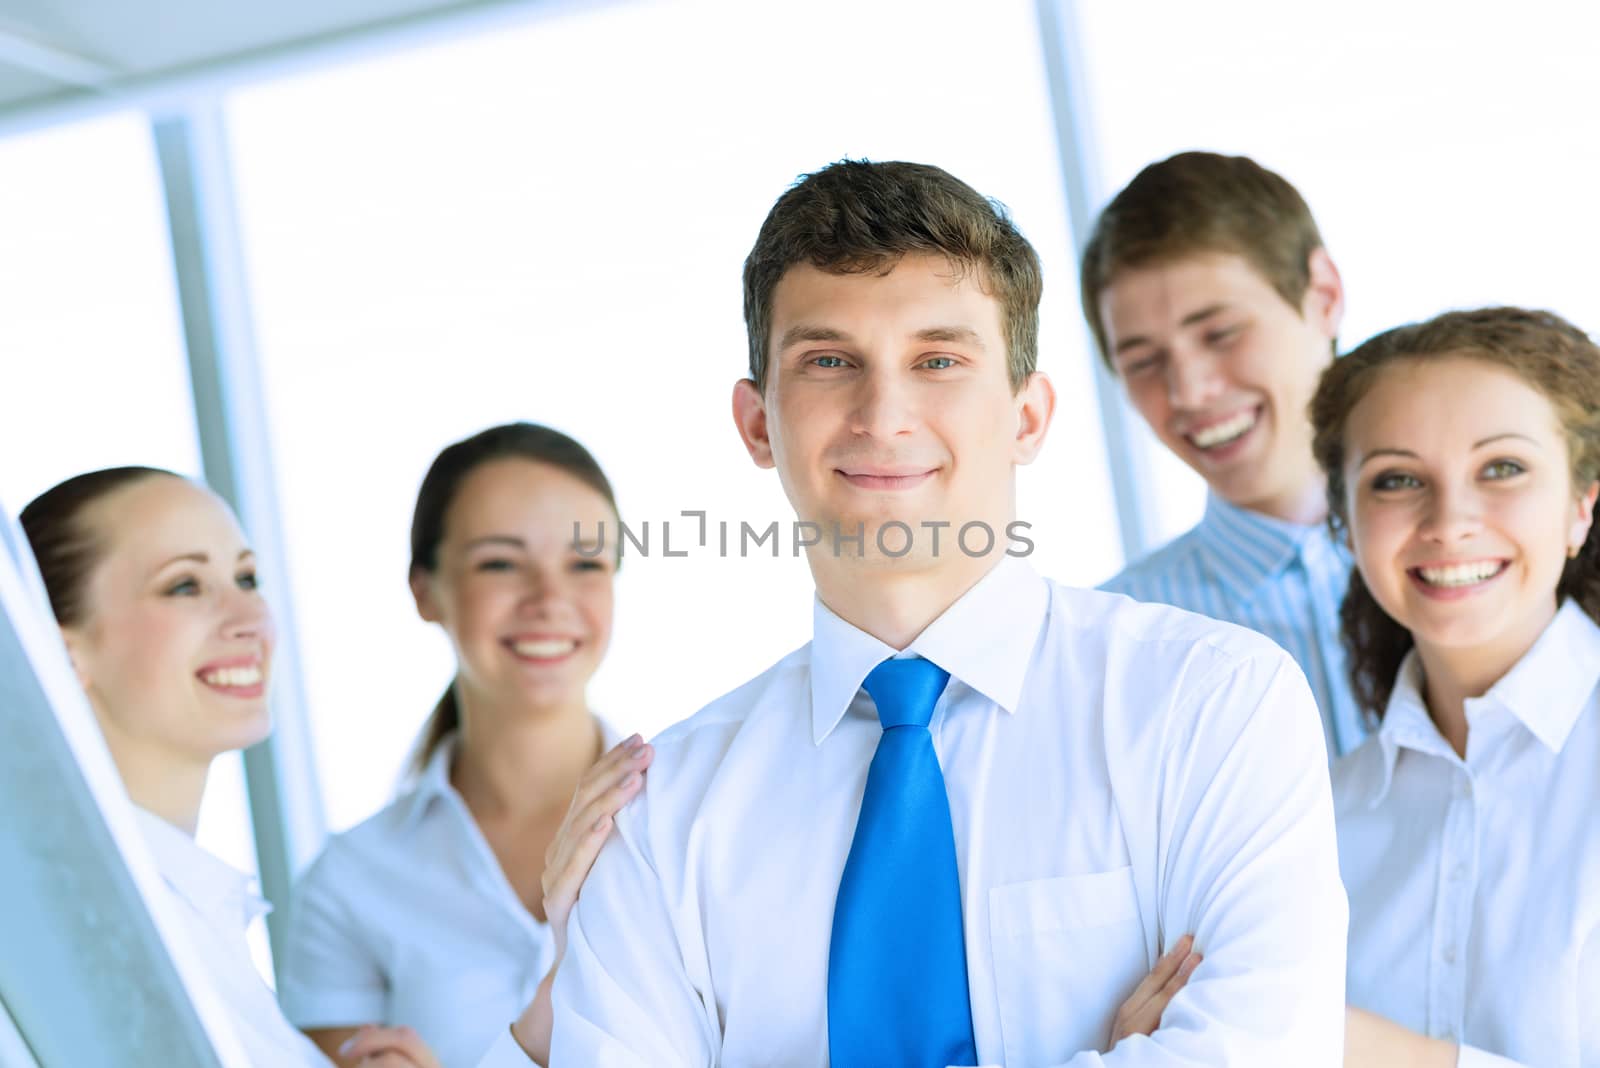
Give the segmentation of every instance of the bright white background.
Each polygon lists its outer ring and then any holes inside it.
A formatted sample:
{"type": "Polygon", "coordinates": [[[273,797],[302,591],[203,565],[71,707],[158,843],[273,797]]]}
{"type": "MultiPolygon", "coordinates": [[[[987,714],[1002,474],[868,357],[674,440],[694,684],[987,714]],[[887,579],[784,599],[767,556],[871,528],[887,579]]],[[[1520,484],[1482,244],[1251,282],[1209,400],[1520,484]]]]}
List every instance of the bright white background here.
{"type": "MultiPolygon", "coordinates": [[[[1096,583],[1121,565],[1083,337],[1033,0],[970,3],[822,2],[800,9],[717,0],[618,4],[238,91],[227,102],[281,499],[318,757],[332,827],[346,827],[384,803],[421,721],[450,674],[446,642],[414,618],[404,582],[409,515],[417,482],[438,447],[498,420],[546,420],[584,440],[611,473],[629,522],[662,521],[689,507],[760,525],[789,514],[772,476],[748,464],[727,417],[727,392],[745,365],[738,269],[769,203],[799,174],[846,155],[934,161],[1007,203],[1045,260],[1042,367],[1055,378],[1063,404],[1042,462],[1022,474],[1020,516],[1034,523],[1040,569],[1069,582],[1096,583]]],[[[1241,0],[1204,4],[1079,0],[1100,192],[1110,194],[1147,162],[1191,146],[1246,153],[1283,172],[1309,199],[1348,284],[1347,345],[1393,323],[1484,301],[1535,303],[1600,328],[1591,249],[1600,247],[1597,187],[1600,13],[1588,5],[1345,4],[1335,8],[1241,0]]],[[[142,120],[130,115],[0,143],[0,500],[11,510],[67,473],[119,462],[198,468],[158,186],[142,120]]],[[[758,670],[807,637],[809,578],[798,559],[718,560],[703,555],[628,560],[620,578],[617,638],[590,696],[623,729],[656,730],[758,670]]],[[[1159,530],[1175,535],[1199,514],[1199,482],[1173,461],[1158,460],[1159,530]]],[[[229,804],[227,857],[249,867],[248,829],[235,781],[212,792],[229,804]]]]}
{"type": "MultiPolygon", "coordinates": [[[[1600,68],[1593,49],[1600,38],[1600,5],[1544,0],[1511,6],[1481,2],[1349,0],[1333,6],[1253,0],[1211,2],[1076,0],[1105,199],[1150,162],[1194,147],[1248,155],[1290,179],[1307,199],[1346,283],[1348,307],[1340,346],[1346,350],[1380,330],[1456,307],[1519,303],[1556,310],[1592,333],[1600,327],[1600,298],[1592,251],[1600,247],[1600,68]]],[[[1176,534],[1199,519],[1204,484],[1157,445],[1164,533],[1176,534]]]]}

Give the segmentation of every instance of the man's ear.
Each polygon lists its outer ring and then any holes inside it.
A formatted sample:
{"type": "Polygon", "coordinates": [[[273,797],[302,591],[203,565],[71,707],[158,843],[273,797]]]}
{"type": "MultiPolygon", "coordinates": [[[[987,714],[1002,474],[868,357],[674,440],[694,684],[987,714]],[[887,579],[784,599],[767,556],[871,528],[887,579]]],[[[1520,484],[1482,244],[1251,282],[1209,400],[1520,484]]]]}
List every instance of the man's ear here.
{"type": "Polygon", "coordinates": [[[1308,265],[1309,284],[1302,305],[1302,315],[1309,322],[1316,326],[1332,340],[1336,338],[1340,329],[1345,308],[1344,289],[1339,271],[1325,248],[1319,247],[1310,254],[1308,265]]]}
{"type": "Polygon", "coordinates": [[[434,576],[420,567],[412,567],[409,576],[409,583],[419,617],[426,622],[438,624],[441,620],[433,590],[434,576]]]}
{"type": "Polygon", "coordinates": [[[769,469],[774,466],[772,445],[769,436],[769,424],[765,401],[754,380],[746,378],[735,383],[732,396],[732,410],[737,429],[752,459],[759,468],[769,469]]]}
{"type": "Polygon", "coordinates": [[[1042,447],[1054,413],[1056,397],[1052,382],[1045,373],[1034,371],[1014,396],[1018,406],[1018,428],[1013,450],[1013,462],[1020,465],[1032,463],[1042,447]]]}

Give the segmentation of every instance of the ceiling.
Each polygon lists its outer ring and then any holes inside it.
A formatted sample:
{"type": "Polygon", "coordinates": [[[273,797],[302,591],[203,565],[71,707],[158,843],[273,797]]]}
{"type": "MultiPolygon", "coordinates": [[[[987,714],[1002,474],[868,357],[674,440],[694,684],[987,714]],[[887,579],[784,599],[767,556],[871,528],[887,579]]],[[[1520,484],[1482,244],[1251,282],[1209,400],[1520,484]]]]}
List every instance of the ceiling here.
{"type": "Polygon", "coordinates": [[[93,111],[125,106],[148,106],[151,101],[192,94],[198,86],[230,83],[363,50],[407,43],[451,29],[468,29],[580,3],[575,0],[147,0],[0,0],[0,127],[40,126],[93,111]]]}

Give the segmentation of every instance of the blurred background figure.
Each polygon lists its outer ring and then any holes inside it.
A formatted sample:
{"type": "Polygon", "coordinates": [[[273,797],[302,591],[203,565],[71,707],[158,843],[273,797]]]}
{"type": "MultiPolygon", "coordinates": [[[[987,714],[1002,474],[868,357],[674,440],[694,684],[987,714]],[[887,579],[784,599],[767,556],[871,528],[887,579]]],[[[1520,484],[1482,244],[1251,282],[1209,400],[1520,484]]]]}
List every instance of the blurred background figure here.
{"type": "Polygon", "coordinates": [[[424,728],[410,769],[411,786],[380,813],[332,839],[296,888],[279,990],[288,1016],[333,1057],[364,1022],[410,1027],[449,1064],[474,1065],[527,1007],[524,1043],[542,1065],[549,1058],[550,986],[565,943],[566,913],[610,826],[609,815],[639,791],[652,751],[638,736],[623,741],[591,711],[586,686],[604,658],[611,635],[618,513],[607,476],[580,443],[548,427],[519,423],[491,427],[442,450],[421,482],[411,528],[410,584],[419,616],[443,629],[456,656],[455,676],[424,728]],[[585,802],[567,843],[556,843],[575,795],[585,802]]]}

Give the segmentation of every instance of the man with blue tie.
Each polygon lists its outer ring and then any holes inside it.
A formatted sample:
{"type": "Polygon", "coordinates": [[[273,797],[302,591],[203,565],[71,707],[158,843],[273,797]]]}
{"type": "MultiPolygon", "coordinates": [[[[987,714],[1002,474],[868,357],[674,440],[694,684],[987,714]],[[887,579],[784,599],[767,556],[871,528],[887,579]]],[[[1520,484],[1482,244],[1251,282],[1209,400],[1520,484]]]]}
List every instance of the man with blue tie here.
{"type": "Polygon", "coordinates": [[[1195,528],[1126,568],[1101,588],[1201,613],[1260,631],[1295,656],[1317,697],[1330,758],[1352,751],[1368,731],[1350,690],[1339,634],[1339,610],[1353,565],[1349,553],[1327,530],[1326,483],[1312,456],[1308,405],[1322,372],[1330,363],[1344,308],[1343,285],[1306,202],[1289,182],[1248,158],[1186,151],[1146,167],[1103,209],[1085,250],[1080,276],[1083,308],[1104,358],[1159,441],[1206,481],[1209,492],[1204,516],[1195,528]]]}
{"type": "MultiPolygon", "coordinates": [[[[1056,585],[1032,571],[1015,530],[1014,468],[1037,455],[1051,419],[1055,394],[1035,366],[1040,274],[1035,253],[999,207],[934,166],[843,161],[802,179],[775,203],[744,266],[751,376],[734,387],[734,420],[754,462],[775,470],[806,532],[822,532],[808,551],[816,588],[813,641],[660,736],[646,789],[622,813],[581,894],[556,987],[552,1063],[558,1067],[859,1066],[1332,1066],[1341,1063],[1346,905],[1339,879],[1324,747],[1307,684],[1289,657],[1259,635],[1174,609],[1056,585]],[[1205,958],[1153,1028],[1112,1042],[1116,1008],[1186,931],[1205,958]]],[[[738,606],[758,626],[765,606],[738,606]]]]}

